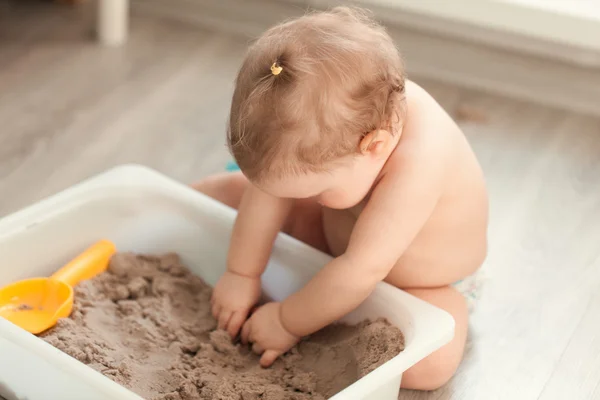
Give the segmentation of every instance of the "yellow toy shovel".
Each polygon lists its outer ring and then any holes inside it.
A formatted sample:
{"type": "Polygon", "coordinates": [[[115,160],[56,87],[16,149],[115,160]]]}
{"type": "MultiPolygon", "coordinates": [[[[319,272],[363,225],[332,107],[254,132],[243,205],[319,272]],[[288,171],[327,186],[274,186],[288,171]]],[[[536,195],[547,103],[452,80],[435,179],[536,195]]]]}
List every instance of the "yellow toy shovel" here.
{"type": "Polygon", "coordinates": [[[49,278],[35,278],[19,281],[0,289],[0,315],[16,325],[34,334],[40,333],[54,326],[58,319],[68,317],[73,309],[73,287],[81,281],[92,278],[106,270],[111,257],[116,251],[114,244],[105,240],[96,243],[55,273],[49,278]]]}

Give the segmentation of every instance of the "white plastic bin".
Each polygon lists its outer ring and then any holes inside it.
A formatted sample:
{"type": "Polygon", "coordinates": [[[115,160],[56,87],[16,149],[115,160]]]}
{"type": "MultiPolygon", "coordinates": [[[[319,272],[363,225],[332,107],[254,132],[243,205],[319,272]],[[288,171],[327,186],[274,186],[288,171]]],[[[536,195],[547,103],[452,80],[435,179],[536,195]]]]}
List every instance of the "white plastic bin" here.
{"type": "MultiPolygon", "coordinates": [[[[119,250],[151,253],[176,251],[189,268],[213,285],[225,268],[226,254],[235,211],[181,184],[145,167],[128,165],[113,169],[12,215],[0,220],[0,252],[2,259],[0,270],[0,286],[20,279],[38,276],[48,276],[64,263],[95,241],[104,238],[114,241],[119,250]]],[[[137,395],[36,337],[0,318],[0,394],[10,400],[45,400],[49,399],[74,400],[140,400],[137,395]]],[[[383,282],[362,305],[344,320],[353,324],[365,318],[385,317],[405,334],[406,348],[402,353],[331,398],[336,400],[359,399],[397,400],[402,372],[451,340],[454,330],[454,321],[449,314],[383,282]]],[[[330,258],[286,235],[279,235],[271,260],[263,279],[266,293],[279,300],[301,287],[330,258]]]]}

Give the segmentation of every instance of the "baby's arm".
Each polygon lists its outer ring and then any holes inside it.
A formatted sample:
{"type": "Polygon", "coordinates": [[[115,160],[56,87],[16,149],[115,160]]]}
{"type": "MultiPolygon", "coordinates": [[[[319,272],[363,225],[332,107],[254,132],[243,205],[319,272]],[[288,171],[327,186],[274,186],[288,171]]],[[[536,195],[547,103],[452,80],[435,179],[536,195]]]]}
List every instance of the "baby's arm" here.
{"type": "Polygon", "coordinates": [[[227,270],[215,287],[211,301],[213,315],[218,321],[219,328],[227,330],[232,337],[236,336],[247,317],[250,310],[260,298],[261,286],[260,278],[268,262],[274,241],[286,218],[292,206],[291,200],[277,198],[267,194],[250,184],[241,201],[232,234],[227,263],[227,270]]]}
{"type": "MultiPolygon", "coordinates": [[[[390,169],[381,180],[356,223],[346,252],[326,265],[305,287],[285,300],[281,306],[281,322],[285,329],[297,336],[308,335],[339,319],[354,309],[368,297],[378,283],[384,279],[430,217],[443,191],[445,171],[450,150],[445,142],[443,132],[437,131],[434,140],[411,143],[409,137],[401,154],[392,155],[399,158],[390,161],[390,169]]],[[[433,128],[431,120],[423,124],[433,128]]],[[[413,120],[412,125],[420,123],[413,120]]]]}
{"type": "Polygon", "coordinates": [[[405,175],[400,181],[389,175],[383,178],[359,218],[352,233],[347,250],[343,255],[334,259],[315,275],[305,287],[282,302],[281,312],[282,324],[291,333],[298,336],[308,335],[339,319],[350,312],[364,301],[374,289],[378,282],[382,282],[430,216],[438,200],[441,186],[440,172],[421,170],[411,176],[405,175]]]}

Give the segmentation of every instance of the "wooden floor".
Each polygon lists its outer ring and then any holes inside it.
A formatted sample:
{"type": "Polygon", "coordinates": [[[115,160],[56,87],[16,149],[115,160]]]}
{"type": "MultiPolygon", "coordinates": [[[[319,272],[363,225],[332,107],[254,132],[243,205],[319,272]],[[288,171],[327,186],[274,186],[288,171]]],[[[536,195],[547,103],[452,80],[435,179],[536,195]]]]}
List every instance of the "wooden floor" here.
{"type": "MultiPolygon", "coordinates": [[[[600,399],[600,124],[600,120],[415,79],[429,90],[451,114],[456,116],[475,149],[486,172],[491,197],[490,252],[485,268],[484,291],[471,320],[471,333],[466,357],[456,377],[447,387],[432,393],[401,392],[400,399],[600,399]]],[[[110,167],[127,162],[143,163],[186,183],[224,169],[228,156],[223,140],[233,78],[242,56],[247,40],[134,14],[131,40],[123,49],[101,49],[90,38],[88,14],[65,7],[44,5],[39,1],[0,1],[0,217],[110,167]]]]}

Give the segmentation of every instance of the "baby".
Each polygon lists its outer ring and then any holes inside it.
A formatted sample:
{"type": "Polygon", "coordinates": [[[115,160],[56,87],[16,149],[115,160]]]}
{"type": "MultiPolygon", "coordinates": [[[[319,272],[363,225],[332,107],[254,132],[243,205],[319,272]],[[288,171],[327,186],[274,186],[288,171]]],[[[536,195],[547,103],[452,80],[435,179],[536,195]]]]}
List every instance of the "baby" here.
{"type": "Polygon", "coordinates": [[[401,385],[406,388],[429,390],[440,387],[452,377],[462,358],[466,338],[468,313],[465,298],[450,285],[478,271],[487,254],[488,200],[482,171],[464,135],[453,121],[427,92],[406,78],[402,59],[390,37],[365,11],[337,7],[331,11],[311,14],[271,28],[250,47],[236,80],[229,121],[227,143],[242,172],[212,176],[194,185],[196,189],[239,210],[231,240],[227,270],[215,287],[211,309],[221,328],[249,343],[261,357],[260,364],[267,367],[302,338],[345,316],[366,299],[380,281],[385,281],[451,313],[456,322],[454,340],[404,373],[401,385]],[[269,259],[275,237],[280,230],[335,257],[304,287],[284,301],[267,303],[250,314],[261,293],[260,278],[269,259]]]}

